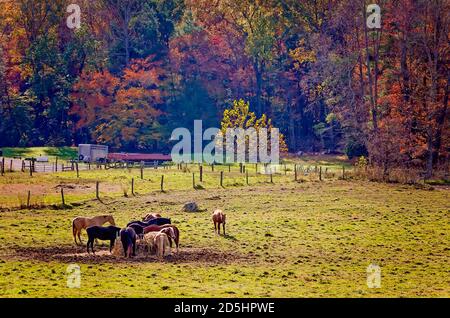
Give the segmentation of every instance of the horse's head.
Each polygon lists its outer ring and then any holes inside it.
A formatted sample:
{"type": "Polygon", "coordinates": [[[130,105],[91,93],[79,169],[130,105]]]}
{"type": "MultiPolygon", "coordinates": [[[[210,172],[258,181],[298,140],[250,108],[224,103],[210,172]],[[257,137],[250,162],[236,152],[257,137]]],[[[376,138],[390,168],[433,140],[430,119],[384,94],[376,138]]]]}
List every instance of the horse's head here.
{"type": "Polygon", "coordinates": [[[161,233],[165,233],[168,236],[173,239],[175,239],[175,233],[173,228],[171,227],[166,227],[161,230],[161,233]]]}
{"type": "Polygon", "coordinates": [[[115,221],[112,215],[105,215],[104,218],[105,218],[105,222],[109,222],[111,225],[115,226],[115,221]]]}

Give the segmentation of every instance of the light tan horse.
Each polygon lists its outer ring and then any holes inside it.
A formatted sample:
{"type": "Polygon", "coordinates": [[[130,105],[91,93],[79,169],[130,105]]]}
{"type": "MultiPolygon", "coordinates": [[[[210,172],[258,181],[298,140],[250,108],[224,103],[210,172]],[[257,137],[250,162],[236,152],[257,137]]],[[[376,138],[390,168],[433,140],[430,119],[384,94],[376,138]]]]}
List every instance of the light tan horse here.
{"type": "Polygon", "coordinates": [[[220,236],[220,226],[222,223],[223,229],[223,233],[225,237],[225,228],[226,218],[226,214],[224,214],[222,210],[218,209],[217,209],[213,212],[212,219],[214,223],[215,233],[217,230],[217,232],[220,236]]]}
{"type": "MultiPolygon", "coordinates": [[[[145,234],[143,240],[145,243],[147,248],[147,252],[150,254],[154,254],[155,250],[154,244],[154,240],[156,236],[159,232],[155,232],[157,231],[153,232],[149,232],[145,234]]],[[[145,251],[145,248],[144,249],[145,251]]]]}
{"type": "Polygon", "coordinates": [[[161,231],[159,232],[158,232],[154,238],[154,246],[156,250],[156,254],[159,259],[164,259],[162,258],[168,255],[172,253],[171,252],[169,240],[167,234],[166,234],[161,231]]]}
{"type": "Polygon", "coordinates": [[[73,234],[75,242],[78,245],[76,238],[78,235],[78,237],[80,244],[84,244],[83,243],[81,239],[81,233],[82,229],[87,229],[88,227],[95,226],[101,226],[108,221],[111,225],[115,226],[115,222],[113,216],[109,215],[101,215],[103,216],[98,216],[90,218],[91,217],[77,217],[73,219],[72,224],[73,234]]]}
{"type": "Polygon", "coordinates": [[[170,246],[172,247],[172,240],[174,241],[176,246],[177,251],[178,253],[179,247],[179,242],[180,234],[179,230],[175,225],[169,224],[165,224],[160,226],[156,225],[150,225],[144,228],[144,233],[153,232],[158,232],[164,230],[163,232],[167,234],[169,239],[170,246]]]}

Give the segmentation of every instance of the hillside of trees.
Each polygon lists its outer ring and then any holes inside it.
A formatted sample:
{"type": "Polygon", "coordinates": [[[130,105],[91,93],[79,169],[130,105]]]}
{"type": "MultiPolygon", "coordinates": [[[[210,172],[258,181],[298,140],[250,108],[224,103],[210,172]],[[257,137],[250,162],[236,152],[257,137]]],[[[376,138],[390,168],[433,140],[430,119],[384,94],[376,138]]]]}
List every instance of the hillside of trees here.
{"type": "Polygon", "coordinates": [[[449,88],[449,44],[450,2],[446,0],[419,0],[377,1],[382,15],[381,29],[368,29],[366,22],[368,1],[361,0],[0,0],[0,146],[62,146],[88,142],[105,143],[118,150],[135,151],[168,151],[170,132],[177,127],[191,128],[195,119],[202,119],[204,127],[220,127],[223,113],[237,100],[247,101],[258,117],[265,115],[284,135],[289,151],[346,152],[350,157],[366,155],[370,163],[387,171],[394,168],[421,168],[430,177],[434,170],[448,169],[450,142],[448,102],[449,88]],[[66,26],[67,5],[77,3],[81,9],[81,29],[71,29],[66,26]]]}

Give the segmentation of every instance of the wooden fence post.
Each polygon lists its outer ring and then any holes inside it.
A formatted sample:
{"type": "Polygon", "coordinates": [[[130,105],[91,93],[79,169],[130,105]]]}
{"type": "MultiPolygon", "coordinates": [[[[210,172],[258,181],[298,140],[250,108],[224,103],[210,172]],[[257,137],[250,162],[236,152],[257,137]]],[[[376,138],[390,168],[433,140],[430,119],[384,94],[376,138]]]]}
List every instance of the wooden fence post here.
{"type": "Polygon", "coordinates": [[[1,167],[0,171],[1,169],[1,174],[3,177],[4,173],[4,157],[2,157],[1,165],[0,169],[1,167]]]}
{"type": "Polygon", "coordinates": [[[10,172],[14,171],[12,169],[13,165],[13,161],[11,158],[10,163],[10,170],[9,168],[10,172]]]}
{"type": "Polygon", "coordinates": [[[193,187],[195,190],[195,173],[193,173],[192,176],[192,181],[193,187]]]}
{"type": "Polygon", "coordinates": [[[99,181],[96,181],[96,196],[97,200],[101,201],[100,200],[99,193],[99,181]]]}
{"type": "Polygon", "coordinates": [[[79,178],[79,169],[78,162],[75,163],[76,168],[77,178],[79,178]]]}
{"type": "Polygon", "coordinates": [[[273,183],[273,175],[271,170],[270,175],[270,182],[273,183]]]}
{"type": "Polygon", "coordinates": [[[345,166],[342,166],[342,179],[345,180],[345,166]]]}
{"type": "Polygon", "coordinates": [[[162,175],[161,178],[161,192],[164,192],[164,175],[162,175]]]}
{"type": "Polygon", "coordinates": [[[231,164],[229,164],[228,167],[229,172],[231,172],[231,164]]]}
{"type": "Polygon", "coordinates": [[[287,167],[285,163],[284,165],[284,170],[286,176],[287,174],[287,167]]]}
{"type": "Polygon", "coordinates": [[[297,170],[297,166],[295,163],[294,167],[294,171],[295,177],[294,181],[297,181],[298,179],[298,177],[297,172],[298,174],[297,170]]]}
{"type": "Polygon", "coordinates": [[[319,169],[319,181],[322,181],[322,166],[320,166],[319,169]]]}
{"type": "Polygon", "coordinates": [[[223,187],[223,171],[221,171],[220,176],[220,186],[223,187]]]}
{"type": "Polygon", "coordinates": [[[58,170],[58,157],[56,157],[55,171],[57,172],[58,170]]]}
{"type": "Polygon", "coordinates": [[[145,162],[141,161],[140,170],[140,178],[143,179],[143,169],[144,163],[145,162]]]}
{"type": "Polygon", "coordinates": [[[203,166],[201,165],[199,166],[200,174],[200,182],[203,182],[203,166]]]}
{"type": "Polygon", "coordinates": [[[62,205],[64,208],[65,204],[65,201],[63,188],[61,185],[61,193],[62,205]]]}
{"type": "Polygon", "coordinates": [[[246,184],[249,185],[248,174],[248,170],[246,170],[245,174],[246,172],[246,184]]]}
{"type": "Polygon", "coordinates": [[[131,190],[133,197],[135,195],[134,192],[134,178],[132,178],[131,183],[131,190]]]}
{"type": "Polygon", "coordinates": [[[212,172],[214,172],[214,164],[213,162],[211,166],[212,168],[212,172]]]}
{"type": "Polygon", "coordinates": [[[25,172],[25,162],[26,161],[22,160],[22,166],[21,171],[24,172],[25,172]]]}
{"type": "Polygon", "coordinates": [[[32,177],[33,173],[33,167],[32,162],[31,160],[29,165],[30,171],[30,177],[32,177]]]}
{"type": "Polygon", "coordinates": [[[31,193],[30,189],[28,192],[27,201],[27,208],[31,207],[30,206],[31,193]]]}

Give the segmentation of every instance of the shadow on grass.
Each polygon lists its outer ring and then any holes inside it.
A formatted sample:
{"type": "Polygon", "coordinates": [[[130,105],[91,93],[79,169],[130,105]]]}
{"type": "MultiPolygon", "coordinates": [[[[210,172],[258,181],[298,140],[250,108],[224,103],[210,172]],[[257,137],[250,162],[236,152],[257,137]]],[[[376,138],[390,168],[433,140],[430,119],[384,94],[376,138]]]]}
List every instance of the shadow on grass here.
{"type": "Polygon", "coordinates": [[[238,239],[231,235],[227,234],[223,236],[224,238],[230,240],[234,242],[239,240],[238,239]]]}

